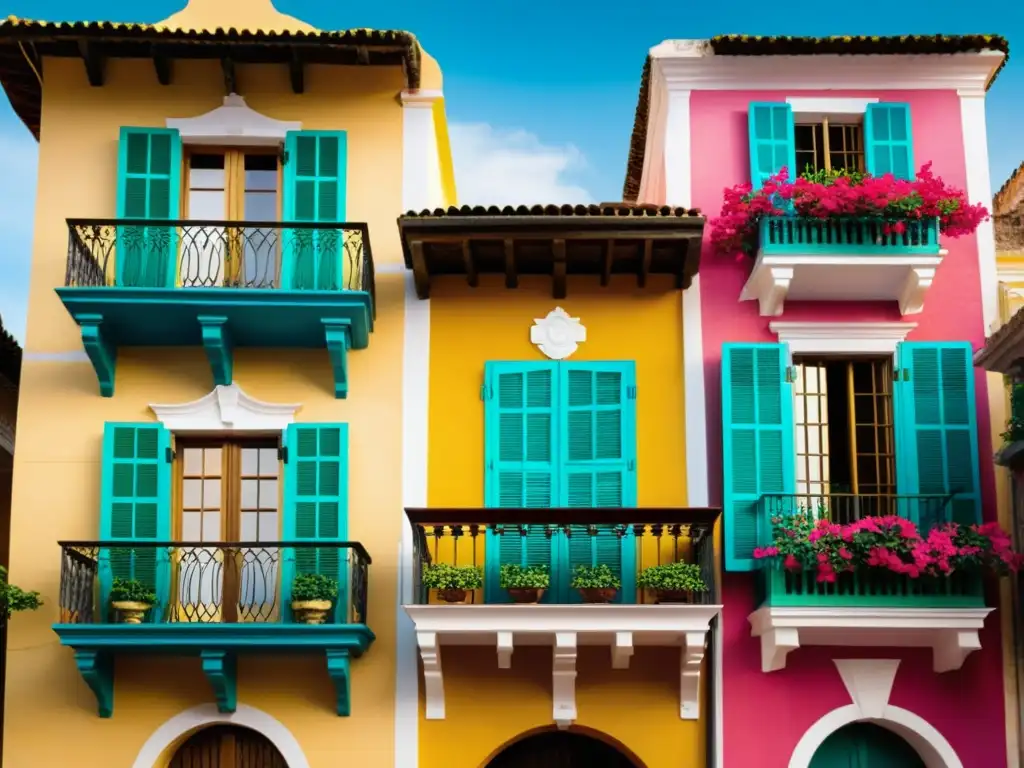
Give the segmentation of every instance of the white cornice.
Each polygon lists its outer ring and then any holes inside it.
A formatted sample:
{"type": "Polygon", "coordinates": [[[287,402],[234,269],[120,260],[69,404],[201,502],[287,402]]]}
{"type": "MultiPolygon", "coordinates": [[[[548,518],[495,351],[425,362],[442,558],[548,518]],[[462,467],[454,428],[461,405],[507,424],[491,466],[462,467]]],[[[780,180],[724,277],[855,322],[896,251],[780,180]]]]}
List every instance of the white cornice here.
{"type": "Polygon", "coordinates": [[[174,433],[205,432],[281,432],[294,421],[295,414],[302,404],[279,404],[263,402],[247,395],[236,383],[230,385],[218,385],[208,394],[197,400],[181,404],[151,404],[150,408],[165,427],[174,433]]]}
{"type": "Polygon", "coordinates": [[[811,56],[717,56],[699,46],[707,41],[667,41],[650,50],[656,70],[670,90],[875,90],[953,90],[965,95],[984,95],[988,82],[1005,57],[999,51],[947,54],[859,55],[824,54],[811,56]]]}
{"type": "Polygon", "coordinates": [[[435,102],[444,98],[442,90],[403,90],[398,95],[398,99],[402,106],[411,108],[420,107],[431,108],[435,102]]]}
{"type": "Polygon", "coordinates": [[[301,130],[302,122],[277,121],[248,107],[242,96],[232,93],[225,97],[223,105],[207,113],[192,118],[167,118],[166,127],[178,129],[183,143],[196,145],[274,146],[283,142],[288,132],[301,130]]]}
{"type": "Polygon", "coordinates": [[[778,336],[780,342],[788,344],[791,352],[795,354],[834,353],[868,353],[893,354],[898,343],[904,341],[909,333],[918,326],[917,322],[815,322],[771,321],[768,328],[778,336]]]}

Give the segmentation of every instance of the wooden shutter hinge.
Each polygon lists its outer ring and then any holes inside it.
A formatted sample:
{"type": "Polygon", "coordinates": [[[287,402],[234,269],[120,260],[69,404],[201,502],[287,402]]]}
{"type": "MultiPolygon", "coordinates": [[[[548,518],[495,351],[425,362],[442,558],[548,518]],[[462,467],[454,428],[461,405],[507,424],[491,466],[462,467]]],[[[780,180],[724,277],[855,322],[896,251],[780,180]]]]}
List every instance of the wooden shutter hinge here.
{"type": "Polygon", "coordinates": [[[289,154],[282,143],[279,147],[278,157],[280,162],[282,166],[288,164],[289,154]]]}
{"type": "Polygon", "coordinates": [[[487,401],[493,397],[493,388],[488,386],[487,384],[482,384],[480,390],[480,397],[482,401],[487,401]]]}
{"type": "Polygon", "coordinates": [[[637,400],[637,388],[635,385],[631,385],[626,388],[627,399],[632,400],[637,400]]]}
{"type": "Polygon", "coordinates": [[[287,446],[281,446],[278,448],[277,455],[279,461],[283,461],[284,463],[288,463],[288,453],[287,446]]]}
{"type": "Polygon", "coordinates": [[[910,369],[905,368],[901,369],[893,369],[893,382],[909,382],[911,379],[911,374],[910,369]]]}
{"type": "Polygon", "coordinates": [[[785,371],[784,379],[786,383],[795,383],[797,376],[796,369],[792,366],[788,366],[785,371]]]}
{"type": "Polygon", "coordinates": [[[172,463],[176,457],[176,453],[172,447],[167,447],[165,450],[165,458],[167,463],[172,463]]]}

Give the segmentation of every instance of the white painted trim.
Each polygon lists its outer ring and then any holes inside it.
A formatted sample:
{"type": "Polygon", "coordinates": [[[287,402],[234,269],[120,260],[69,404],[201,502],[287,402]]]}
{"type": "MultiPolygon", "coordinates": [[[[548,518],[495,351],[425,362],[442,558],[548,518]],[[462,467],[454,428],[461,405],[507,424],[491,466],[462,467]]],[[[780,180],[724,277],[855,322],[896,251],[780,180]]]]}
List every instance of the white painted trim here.
{"type": "MultiPolygon", "coordinates": [[[[668,90],[663,84],[655,86],[652,82],[660,78],[660,72],[652,70],[651,75],[652,81],[648,111],[648,127],[645,143],[644,161],[638,195],[638,203],[649,203],[663,206],[662,190],[665,185],[665,162],[664,153],[666,142],[666,101],[668,90]]],[[[687,135],[689,135],[689,126],[687,126],[687,135]]]]}
{"type": "Polygon", "coordinates": [[[167,118],[166,127],[178,130],[184,145],[276,146],[283,143],[288,132],[302,130],[302,123],[295,121],[279,121],[266,116],[248,107],[243,96],[232,93],[225,97],[222,106],[196,117],[184,118],[167,118]]]}
{"type": "Polygon", "coordinates": [[[691,112],[690,108],[691,94],[690,90],[673,90],[668,92],[666,100],[667,112],[665,118],[664,141],[664,166],[665,200],[657,203],[690,208],[692,198],[692,183],[691,112]]]}
{"type": "Polygon", "coordinates": [[[768,328],[778,336],[779,342],[788,344],[791,354],[839,353],[894,354],[898,343],[904,341],[909,333],[917,327],[917,322],[817,322],[771,321],[768,328]]]}
{"type": "MultiPolygon", "coordinates": [[[[405,276],[402,413],[403,434],[402,447],[402,507],[426,507],[428,499],[428,473],[430,301],[417,299],[413,275],[407,272],[405,276]]],[[[413,531],[402,510],[396,510],[402,521],[402,533],[399,551],[398,596],[396,611],[396,647],[395,768],[414,768],[418,767],[419,681],[416,627],[403,606],[413,601],[413,531]]]]}
{"type": "Polygon", "coordinates": [[[998,281],[1006,284],[1010,287],[1016,284],[1024,284],[1024,269],[1015,267],[1011,268],[1002,267],[997,264],[997,275],[998,281]]]}
{"type": "Polygon", "coordinates": [[[761,638],[762,671],[767,673],[784,669],[791,652],[805,645],[864,647],[929,647],[933,649],[933,669],[939,673],[960,669],[968,655],[981,648],[980,633],[985,619],[994,608],[938,609],[888,608],[782,608],[765,606],[748,615],[752,636],[761,638]]]}
{"type": "Polygon", "coordinates": [[[682,90],[721,90],[736,91],[759,90],[955,90],[981,94],[1006,55],[997,51],[970,52],[954,54],[854,55],[825,54],[810,56],[722,56],[712,54],[707,40],[667,40],[649,50],[654,60],[652,69],[660,69],[668,88],[682,90]]]}
{"type": "Polygon", "coordinates": [[[295,413],[301,408],[301,404],[276,404],[263,402],[246,394],[235,382],[230,385],[218,385],[208,394],[197,400],[181,404],[153,404],[149,406],[161,423],[174,433],[207,432],[275,432],[285,430],[295,419],[295,413]]]}
{"type": "Polygon", "coordinates": [[[283,724],[269,714],[253,707],[239,703],[234,713],[219,713],[215,704],[203,704],[186,710],[164,722],[147,740],[133,763],[131,768],[160,768],[164,764],[159,762],[165,756],[165,752],[182,736],[191,731],[218,724],[234,725],[251,729],[266,737],[278,750],[284,758],[288,768],[311,768],[297,740],[283,724]]]}
{"type": "Polygon", "coordinates": [[[586,328],[581,323],[579,317],[571,317],[562,307],[556,307],[543,318],[534,318],[534,324],[530,329],[530,342],[537,347],[540,352],[551,360],[562,360],[568,358],[577,351],[579,344],[585,342],[587,338],[586,328]]]}
{"type": "MultiPolygon", "coordinates": [[[[973,204],[981,204],[991,211],[993,197],[990,177],[984,92],[960,91],[960,111],[966,173],[966,191],[969,202],[973,204]]],[[[998,296],[998,284],[994,224],[991,218],[978,226],[975,235],[977,245],[983,318],[983,327],[986,333],[999,321],[998,296]]]]}
{"type": "Polygon", "coordinates": [[[699,720],[700,675],[711,621],[721,610],[721,605],[404,605],[405,610],[414,623],[423,666],[427,719],[445,719],[444,684],[441,647],[494,645],[499,669],[511,669],[515,643],[526,646],[547,645],[552,647],[552,720],[560,728],[568,728],[577,718],[575,690],[577,647],[609,645],[612,668],[627,668],[635,646],[680,646],[680,719],[699,720]]]}
{"type": "Polygon", "coordinates": [[[63,352],[24,352],[23,357],[23,361],[34,362],[62,362],[91,363],[89,357],[82,349],[63,352]]]}
{"type": "Polygon", "coordinates": [[[403,211],[416,211],[444,207],[444,199],[433,109],[433,105],[441,92],[404,92],[399,95],[403,113],[403,176],[402,199],[403,211]]]}
{"type": "Polygon", "coordinates": [[[790,105],[794,115],[806,119],[820,119],[820,116],[857,116],[862,117],[866,112],[868,105],[878,103],[879,98],[827,97],[787,97],[786,102],[790,105]]]}
{"type": "Polygon", "coordinates": [[[703,507],[709,505],[709,479],[705,385],[705,364],[703,348],[701,302],[701,279],[698,273],[682,295],[683,352],[684,410],[686,451],[687,502],[690,507],[703,507]]]}

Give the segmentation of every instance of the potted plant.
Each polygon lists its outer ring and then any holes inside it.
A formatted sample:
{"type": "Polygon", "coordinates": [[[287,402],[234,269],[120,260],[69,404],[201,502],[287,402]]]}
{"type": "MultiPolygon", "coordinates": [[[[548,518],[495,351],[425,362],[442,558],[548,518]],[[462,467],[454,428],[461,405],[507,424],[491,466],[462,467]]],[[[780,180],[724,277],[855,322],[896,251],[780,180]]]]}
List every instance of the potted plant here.
{"type": "Polygon", "coordinates": [[[128,624],[140,624],[144,616],[156,602],[157,598],[153,588],[137,579],[114,578],[110,593],[111,606],[117,611],[123,623],[128,624]]]}
{"type": "Polygon", "coordinates": [[[500,587],[506,590],[513,602],[524,604],[538,603],[550,584],[550,576],[548,567],[543,565],[522,566],[511,564],[507,564],[500,567],[499,583],[500,587]]]}
{"type": "Polygon", "coordinates": [[[574,589],[578,590],[585,603],[609,603],[614,599],[621,585],[620,579],[608,564],[600,564],[595,566],[580,565],[575,568],[570,586],[574,589]]]}
{"type": "Polygon", "coordinates": [[[5,610],[6,618],[10,618],[13,613],[26,610],[36,610],[43,605],[38,592],[28,592],[8,582],[8,573],[6,567],[0,566],[0,600],[5,610]]]}
{"type": "Polygon", "coordinates": [[[297,620],[304,624],[324,624],[327,616],[337,599],[339,590],[339,583],[337,579],[325,574],[299,574],[293,579],[291,598],[291,608],[297,620]]]}
{"type": "Polygon", "coordinates": [[[446,603],[462,603],[466,601],[468,592],[483,588],[483,578],[481,569],[475,566],[458,566],[441,563],[426,564],[423,569],[422,582],[425,587],[437,590],[438,598],[446,603]]]}
{"type": "Polygon", "coordinates": [[[683,561],[646,567],[638,576],[638,585],[642,588],[654,591],[657,603],[692,603],[694,594],[707,591],[707,586],[703,579],[698,565],[683,561]]]}

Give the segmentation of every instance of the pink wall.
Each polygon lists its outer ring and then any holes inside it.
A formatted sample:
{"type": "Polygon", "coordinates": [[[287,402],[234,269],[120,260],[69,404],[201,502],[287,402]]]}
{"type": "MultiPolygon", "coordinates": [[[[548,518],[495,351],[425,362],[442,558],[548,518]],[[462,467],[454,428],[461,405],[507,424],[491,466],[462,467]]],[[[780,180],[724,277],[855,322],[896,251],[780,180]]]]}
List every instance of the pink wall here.
{"type": "MultiPolygon", "coordinates": [[[[970,656],[961,671],[937,675],[931,669],[931,651],[924,649],[803,648],[791,653],[785,671],[761,673],[759,641],[751,636],[746,616],[755,608],[752,576],[731,573],[725,577],[723,629],[725,768],[784,768],[803,733],[826,712],[850,702],[831,658],[901,658],[891,702],[917,713],[937,728],[957,751],[966,768],[1001,768],[1006,765],[999,619],[990,615],[982,640],[984,649],[970,656]]],[[[750,260],[734,261],[715,256],[705,243],[700,272],[712,504],[721,504],[721,345],[729,341],[772,342],[778,340],[767,328],[771,318],[759,317],[757,302],[737,301],[750,269],[750,260]]],[[[692,203],[712,218],[720,212],[723,188],[749,181],[747,110],[750,101],[786,101],[785,92],[693,92],[691,96],[692,203]]],[[[911,340],[970,340],[977,350],[984,342],[979,269],[974,236],[943,242],[948,252],[927,295],[923,313],[905,319],[919,324],[907,337],[911,340]]],[[[955,92],[799,92],[800,97],[872,97],[911,104],[916,165],[932,160],[934,172],[952,185],[965,189],[966,175],[958,97],[955,92]]],[[[781,320],[822,321],[900,321],[896,303],[803,303],[787,302],[781,320]]],[[[989,452],[990,434],[984,374],[977,372],[976,383],[984,517],[995,519],[994,470],[989,452]]]]}

